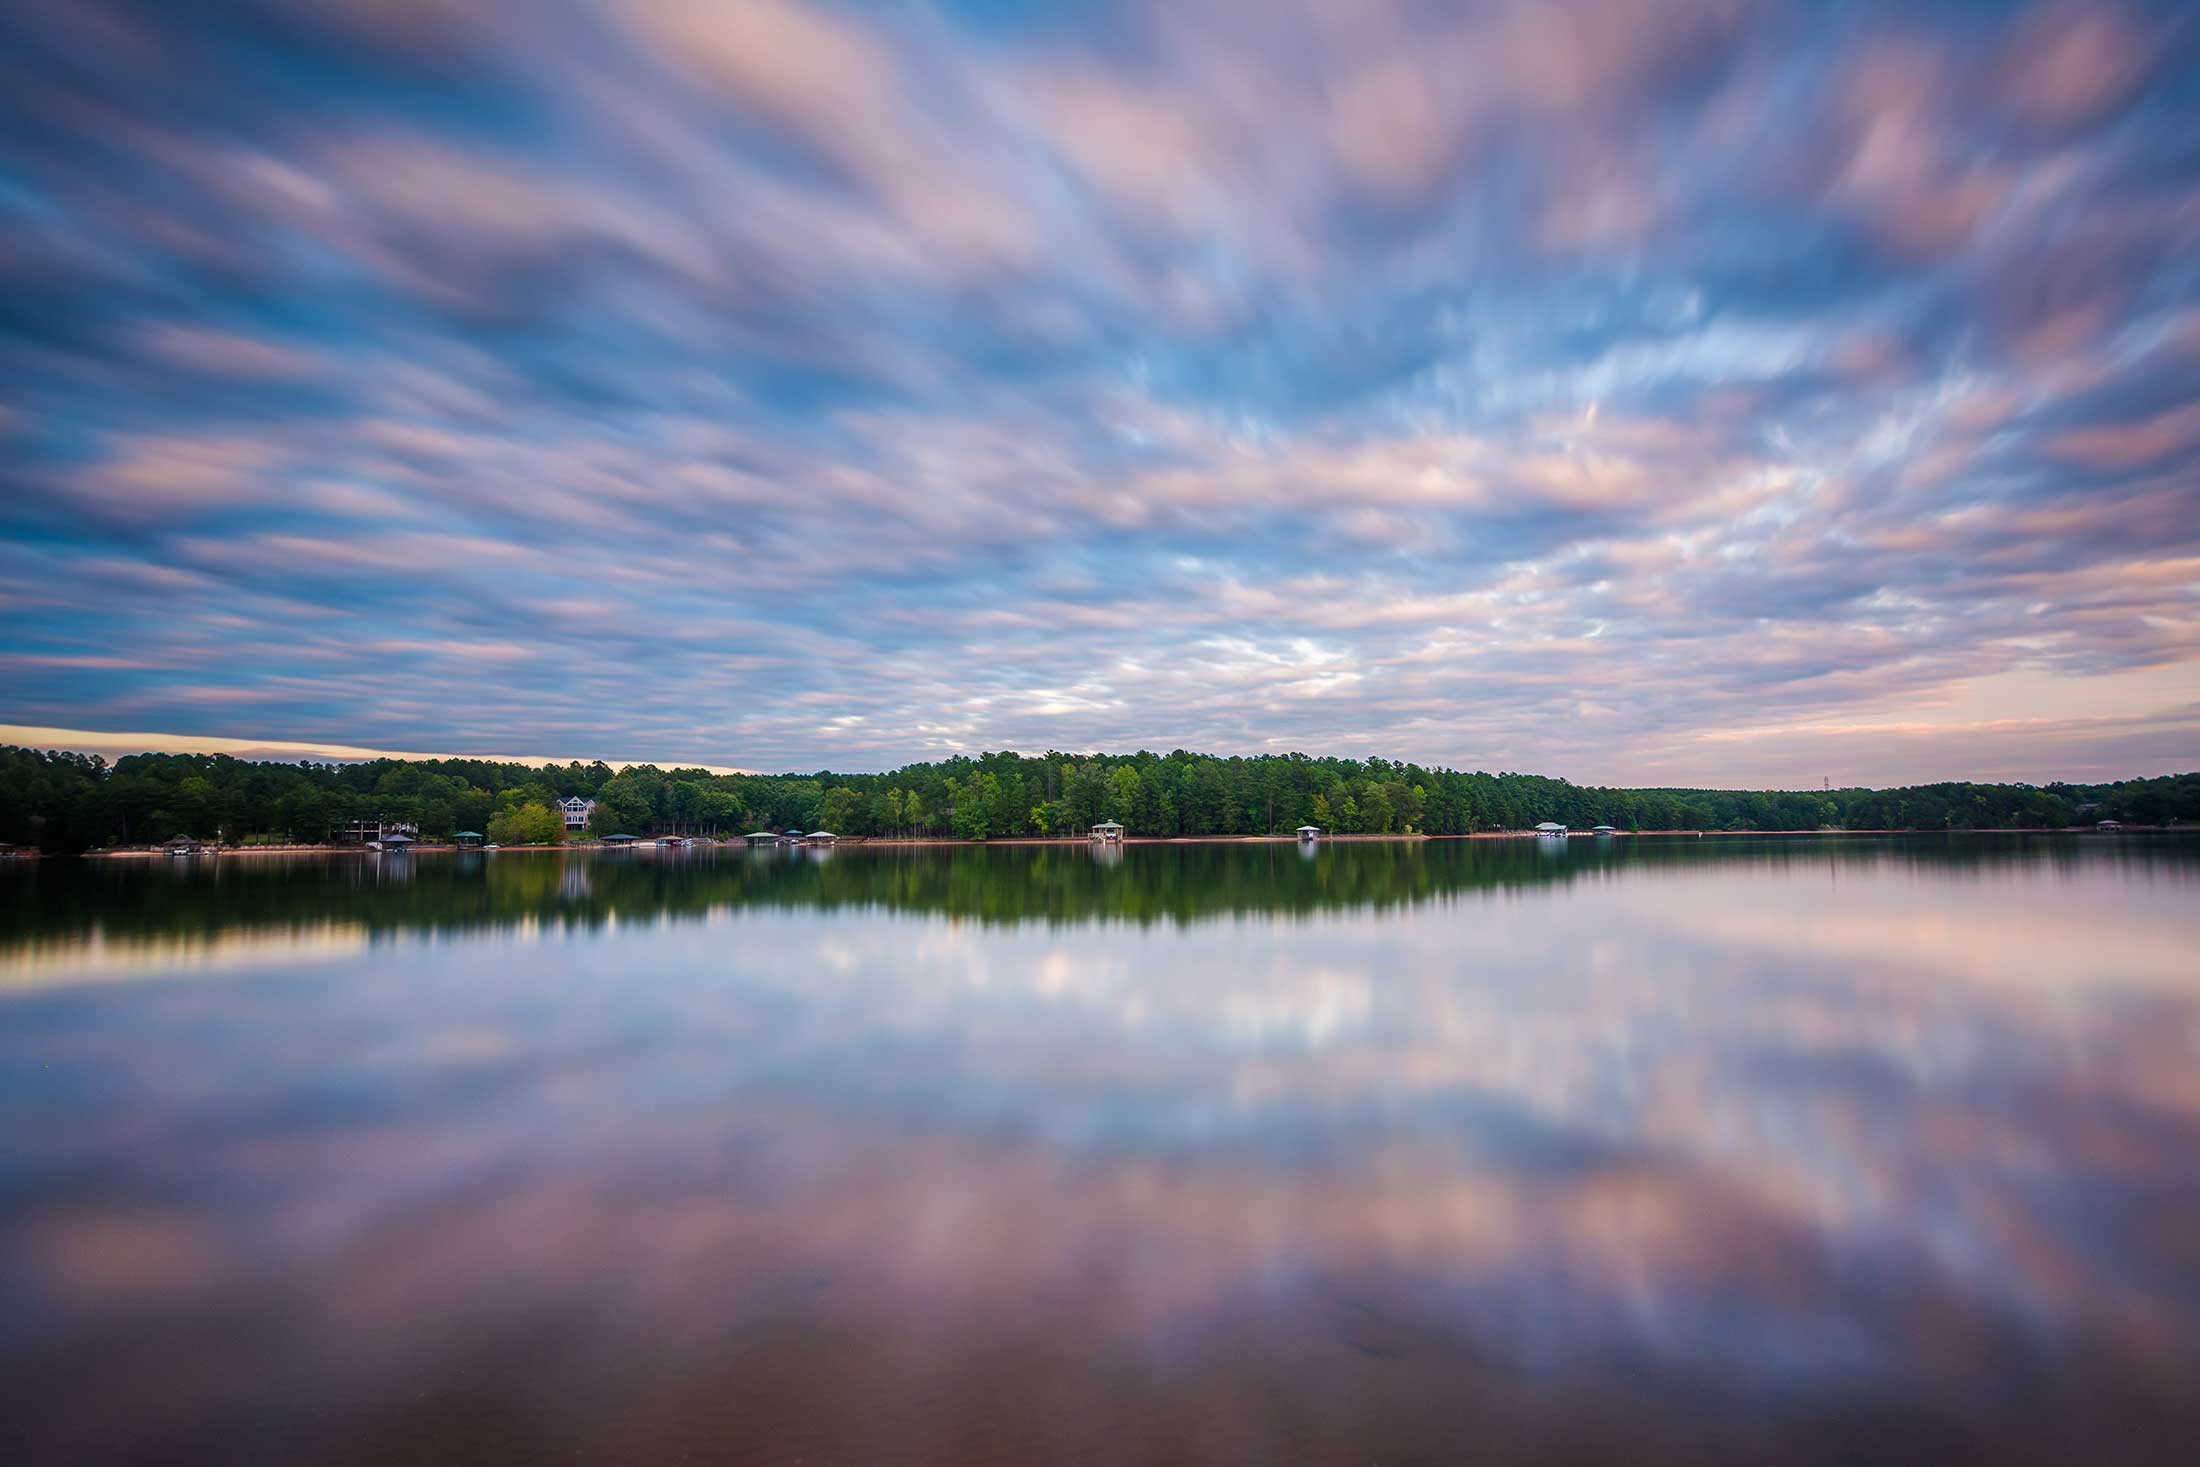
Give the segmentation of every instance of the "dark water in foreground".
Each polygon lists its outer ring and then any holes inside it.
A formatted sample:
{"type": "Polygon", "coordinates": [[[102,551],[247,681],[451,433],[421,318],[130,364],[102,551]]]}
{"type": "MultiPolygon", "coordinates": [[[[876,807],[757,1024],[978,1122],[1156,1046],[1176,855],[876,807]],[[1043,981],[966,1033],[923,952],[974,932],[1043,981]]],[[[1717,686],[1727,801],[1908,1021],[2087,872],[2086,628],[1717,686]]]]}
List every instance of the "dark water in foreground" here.
{"type": "Polygon", "coordinates": [[[2145,837],[1339,845],[869,853],[355,858],[0,868],[0,1450],[11,1462],[697,1460],[750,1462],[2189,1461],[2200,1427],[2200,841],[2145,837]]]}

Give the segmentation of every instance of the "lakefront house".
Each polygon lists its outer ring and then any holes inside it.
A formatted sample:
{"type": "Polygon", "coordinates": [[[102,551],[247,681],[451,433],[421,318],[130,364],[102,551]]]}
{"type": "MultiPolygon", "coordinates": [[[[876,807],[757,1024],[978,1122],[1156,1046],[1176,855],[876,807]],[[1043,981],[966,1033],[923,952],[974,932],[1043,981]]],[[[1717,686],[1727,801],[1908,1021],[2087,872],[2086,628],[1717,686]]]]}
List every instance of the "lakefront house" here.
{"type": "Polygon", "coordinates": [[[569,831],[584,830],[597,802],[578,795],[563,798],[559,803],[565,828],[569,831]]]}

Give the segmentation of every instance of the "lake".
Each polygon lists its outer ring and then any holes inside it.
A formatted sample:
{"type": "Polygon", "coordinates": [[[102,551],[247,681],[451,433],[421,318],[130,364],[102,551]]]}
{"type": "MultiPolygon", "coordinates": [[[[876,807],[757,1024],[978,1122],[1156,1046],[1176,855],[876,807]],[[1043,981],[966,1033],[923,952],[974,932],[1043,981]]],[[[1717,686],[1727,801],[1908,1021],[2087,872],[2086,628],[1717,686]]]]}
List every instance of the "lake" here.
{"type": "Polygon", "coordinates": [[[0,1426],[13,1461],[949,1463],[2190,1461],[2200,1416],[2200,839],[2091,836],[1663,839],[453,855],[12,863],[0,876],[0,1426]]]}

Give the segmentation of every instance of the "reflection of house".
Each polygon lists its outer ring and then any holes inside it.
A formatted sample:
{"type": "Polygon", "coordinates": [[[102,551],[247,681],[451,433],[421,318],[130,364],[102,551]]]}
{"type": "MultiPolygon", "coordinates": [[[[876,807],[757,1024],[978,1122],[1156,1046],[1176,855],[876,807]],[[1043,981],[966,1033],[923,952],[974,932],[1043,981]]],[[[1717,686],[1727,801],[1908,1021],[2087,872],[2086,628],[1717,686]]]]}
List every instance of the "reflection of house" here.
{"type": "Polygon", "coordinates": [[[420,837],[417,822],[396,820],[385,815],[376,818],[351,821],[339,828],[334,837],[338,842],[348,844],[371,844],[400,836],[416,840],[420,837]]]}
{"type": "Polygon", "coordinates": [[[559,804],[565,828],[570,831],[585,829],[596,805],[595,801],[576,795],[559,800],[559,804]]]}
{"type": "Polygon", "coordinates": [[[1090,838],[1100,841],[1122,841],[1126,828],[1119,823],[1105,820],[1090,827],[1090,838]]]}

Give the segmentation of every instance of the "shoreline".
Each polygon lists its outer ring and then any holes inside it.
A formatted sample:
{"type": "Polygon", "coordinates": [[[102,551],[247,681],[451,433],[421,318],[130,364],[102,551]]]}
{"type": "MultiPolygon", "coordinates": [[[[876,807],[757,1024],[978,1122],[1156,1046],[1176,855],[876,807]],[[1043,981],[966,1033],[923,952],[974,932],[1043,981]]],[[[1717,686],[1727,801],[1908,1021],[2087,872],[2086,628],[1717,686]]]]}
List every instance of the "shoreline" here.
{"type": "MultiPolygon", "coordinates": [[[[1937,830],[1916,828],[1715,830],[1671,829],[1613,832],[1605,836],[1583,828],[1554,838],[1532,830],[1483,831],[1459,834],[1401,833],[1345,833],[1320,836],[1316,844],[1394,843],[1399,844],[1439,841],[1587,840],[1647,837],[1750,838],[2011,835],[2058,836],[2169,833],[2200,830],[2200,826],[2125,824],[2120,831],[2102,832],[2090,826],[2054,827],[1989,827],[1937,830]]],[[[1115,842],[1098,842],[1087,836],[1015,836],[975,841],[951,836],[893,837],[846,837],[829,847],[900,849],[955,847],[1086,847],[1096,845],[1300,845],[1296,834],[1241,834],[1198,836],[1126,836],[1115,842]]],[[[390,854],[368,845],[282,844],[232,847],[207,847],[192,858],[309,855],[337,856],[390,854]]],[[[652,841],[613,847],[593,840],[558,844],[506,845],[493,852],[591,852],[656,847],[652,841]]],[[[79,854],[88,860],[170,859],[164,848],[93,849],[79,854]]],[[[408,848],[407,854],[449,854],[482,849],[441,843],[420,843],[408,848]]],[[[752,847],[731,839],[711,849],[780,849],[776,846],[752,847]]],[[[8,860],[41,859],[44,852],[18,849],[8,860]]]]}

